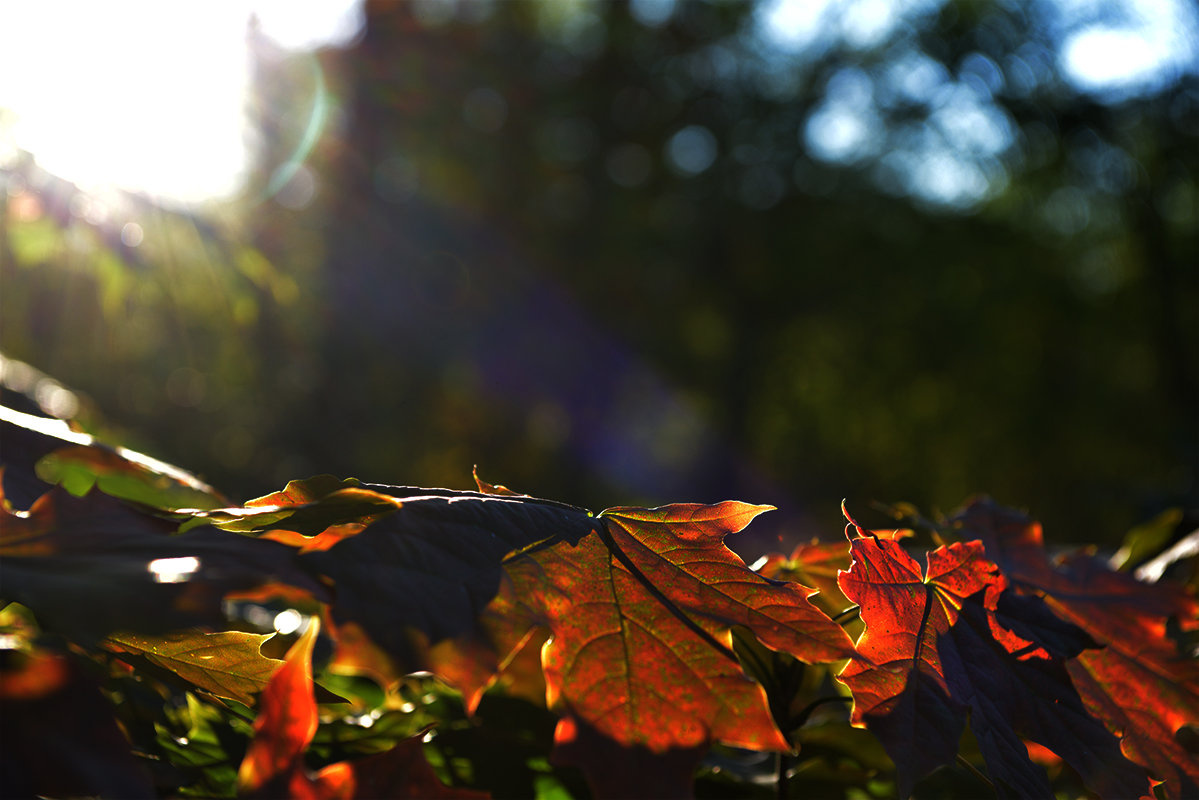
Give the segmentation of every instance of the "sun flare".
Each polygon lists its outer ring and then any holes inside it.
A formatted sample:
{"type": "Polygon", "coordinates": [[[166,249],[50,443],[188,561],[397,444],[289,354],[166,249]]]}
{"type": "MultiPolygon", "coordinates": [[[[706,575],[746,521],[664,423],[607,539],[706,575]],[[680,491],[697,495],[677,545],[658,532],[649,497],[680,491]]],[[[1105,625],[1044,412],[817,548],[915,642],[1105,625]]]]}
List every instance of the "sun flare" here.
{"type": "Polygon", "coordinates": [[[0,158],[19,149],[32,153],[40,166],[87,189],[119,188],[186,205],[233,197],[240,191],[249,161],[246,143],[249,128],[246,111],[249,74],[248,28],[252,15],[258,18],[265,33],[287,46],[310,47],[353,36],[354,0],[326,4],[296,3],[284,19],[276,2],[158,3],[151,0],[132,0],[113,4],[75,2],[11,3],[0,10],[0,29],[8,34],[0,53],[0,158]]]}

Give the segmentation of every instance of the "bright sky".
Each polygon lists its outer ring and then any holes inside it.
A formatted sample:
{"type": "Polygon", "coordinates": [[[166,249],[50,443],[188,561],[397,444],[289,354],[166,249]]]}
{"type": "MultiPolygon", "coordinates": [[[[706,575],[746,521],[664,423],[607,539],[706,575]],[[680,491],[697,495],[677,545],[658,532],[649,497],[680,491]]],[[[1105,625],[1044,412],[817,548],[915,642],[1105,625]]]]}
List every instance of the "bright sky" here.
{"type": "Polygon", "coordinates": [[[13,146],[32,152],[40,166],[85,188],[120,187],[175,202],[194,203],[236,195],[247,168],[245,105],[249,62],[245,33],[252,13],[257,14],[264,32],[280,44],[295,49],[349,42],[362,26],[360,0],[225,0],[218,2],[136,0],[102,3],[91,0],[43,0],[0,4],[0,110],[0,163],[13,146]]]}
{"type": "MultiPolygon", "coordinates": [[[[1194,68],[1199,61],[1199,16],[1191,0],[1126,0],[1105,5],[1083,0],[1048,0],[1061,25],[1060,60],[1065,76],[1078,88],[1089,91],[1115,90],[1153,83],[1166,73],[1194,68]]],[[[944,0],[915,0],[902,4],[880,0],[765,0],[757,17],[761,36],[784,51],[797,52],[827,42],[830,32],[854,46],[865,47],[878,43],[906,18],[937,10],[944,0]]]]}
{"type": "MultiPolygon", "coordinates": [[[[1012,141],[1011,123],[991,96],[1005,81],[1000,67],[980,53],[971,54],[951,73],[915,50],[873,80],[855,68],[842,69],[829,80],[822,99],[801,130],[809,154],[822,161],[848,164],[879,155],[877,89],[897,91],[931,105],[929,124],[901,140],[880,158],[885,172],[895,174],[903,191],[940,206],[973,207],[991,192],[1002,169],[1000,158],[1012,141]]],[[[1199,13],[1184,0],[1126,0],[1105,4],[1084,0],[1045,0],[1033,9],[1044,18],[1055,41],[1061,75],[1078,90],[1113,98],[1155,88],[1199,64],[1199,13]]],[[[873,47],[894,34],[896,27],[919,15],[937,12],[944,0],[914,0],[904,5],[876,0],[764,0],[756,17],[756,34],[784,57],[816,54],[839,42],[858,48],[873,47]]]]}
{"type": "MultiPolygon", "coordinates": [[[[165,201],[195,203],[237,195],[248,167],[246,97],[249,63],[245,34],[251,13],[257,14],[265,34],[292,49],[349,43],[362,28],[362,0],[113,0],[18,0],[0,4],[0,165],[15,147],[32,152],[42,167],[85,188],[116,187],[143,192],[165,201]]],[[[1067,76],[1082,91],[1132,90],[1199,60],[1196,13],[1184,0],[1128,0],[1118,5],[1124,16],[1082,21],[1063,34],[1059,61],[1067,76]]],[[[883,40],[908,16],[937,9],[941,0],[918,0],[902,5],[886,0],[765,0],[758,16],[758,34],[782,51],[796,53],[840,38],[852,46],[868,47],[883,40]]],[[[843,108],[825,116],[830,129],[809,131],[831,153],[847,147],[837,136],[853,138],[857,123],[843,108]]],[[[638,9],[663,16],[675,6],[672,0],[638,0],[638,9]]],[[[1094,6],[1085,0],[1053,0],[1063,18],[1094,6]]]]}
{"type": "Polygon", "coordinates": [[[1065,73],[1079,88],[1089,91],[1125,91],[1156,83],[1171,72],[1196,69],[1199,64],[1199,13],[1196,6],[1176,0],[1128,0],[1123,4],[1124,18],[1111,20],[1098,19],[1071,32],[1061,47],[1060,62],[1065,73]]]}

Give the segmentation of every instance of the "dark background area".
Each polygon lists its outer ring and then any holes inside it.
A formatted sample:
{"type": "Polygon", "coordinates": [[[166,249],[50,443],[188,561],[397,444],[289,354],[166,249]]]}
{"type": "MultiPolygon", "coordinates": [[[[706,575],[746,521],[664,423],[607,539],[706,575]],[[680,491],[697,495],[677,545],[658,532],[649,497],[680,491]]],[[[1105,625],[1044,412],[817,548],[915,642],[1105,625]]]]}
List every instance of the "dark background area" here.
{"type": "Polygon", "coordinates": [[[781,508],[755,525],[760,540],[838,535],[841,498],[867,517],[871,501],[910,501],[926,511],[949,510],[975,491],[1032,511],[1057,541],[1116,542],[1127,527],[1173,505],[1199,506],[1199,196],[1199,80],[1193,68],[1105,88],[1080,86],[1062,72],[1062,44],[1072,29],[1129,14],[1128,4],[1022,4],[977,0],[893,8],[890,24],[853,22],[864,3],[831,4],[808,42],[775,42],[761,32],[762,3],[366,3],[364,32],[348,48],[289,53],[253,31],[256,170],[243,197],[216,210],[190,210],[128,196],[146,242],[122,241],[122,219],[95,224],[79,211],[76,186],[41,171],[28,153],[0,168],[0,313],[5,385],[118,441],[195,471],[240,500],[278,488],[288,479],[326,472],[380,482],[466,488],[474,464],[486,480],[588,507],[737,498],[781,508]]]}

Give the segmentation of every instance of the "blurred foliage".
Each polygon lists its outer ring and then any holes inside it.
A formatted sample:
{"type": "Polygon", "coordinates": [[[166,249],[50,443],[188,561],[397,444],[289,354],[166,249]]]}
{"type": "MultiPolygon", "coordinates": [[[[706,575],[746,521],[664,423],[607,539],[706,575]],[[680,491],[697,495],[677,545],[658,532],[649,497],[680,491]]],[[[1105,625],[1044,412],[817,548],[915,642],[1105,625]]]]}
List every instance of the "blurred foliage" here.
{"type": "Polygon", "coordinates": [[[763,3],[366,3],[367,29],[349,49],[291,54],[254,38],[258,171],[242,201],[211,213],[185,213],[126,196],[106,210],[27,160],[4,168],[0,236],[0,348],[81,392],[80,421],[198,472],[235,495],[256,496],[297,475],[323,473],[421,485],[466,486],[474,462],[526,489],[592,506],[741,497],[783,509],[760,528],[795,541],[840,530],[835,499],[906,501],[934,509],[978,490],[1027,503],[1065,539],[1102,541],[1169,506],[1199,504],[1197,143],[1199,80],[1193,71],[1134,92],[1086,93],[1061,74],[1062,7],[1042,1],[919,3],[862,29],[830,5],[811,40],[784,46],[762,34],[763,3]]]}

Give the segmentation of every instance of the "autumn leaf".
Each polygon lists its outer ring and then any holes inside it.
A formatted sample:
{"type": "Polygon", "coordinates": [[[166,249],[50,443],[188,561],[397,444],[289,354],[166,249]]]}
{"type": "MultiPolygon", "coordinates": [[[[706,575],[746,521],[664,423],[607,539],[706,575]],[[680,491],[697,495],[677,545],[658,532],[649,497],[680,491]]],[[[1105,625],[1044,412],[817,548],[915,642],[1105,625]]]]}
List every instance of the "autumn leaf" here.
{"type": "Polygon", "coordinates": [[[848,545],[844,542],[822,542],[814,540],[797,546],[789,556],[776,552],[763,557],[755,566],[756,571],[770,579],[796,582],[817,589],[820,593],[812,598],[826,610],[835,615],[852,605],[841,591],[838,582],[838,572],[849,569],[850,554],[848,545]]]}
{"type": "Polygon", "coordinates": [[[319,720],[312,679],[312,652],[320,624],[314,619],[306,631],[289,650],[283,664],[270,679],[262,695],[252,739],[238,773],[239,795],[251,798],[289,797],[293,800],[367,800],[380,797],[440,800],[475,800],[486,796],[482,793],[449,787],[441,783],[425,759],[419,738],[402,740],[390,750],[351,762],[337,762],[311,774],[304,765],[304,754],[316,734],[319,720]]]}
{"type": "MultiPolygon", "coordinates": [[[[1051,748],[1075,767],[1092,788],[1119,796],[1139,796],[1149,789],[1143,773],[1120,756],[1117,741],[1088,713],[1059,660],[1051,658],[1042,645],[1056,649],[1066,641],[1063,633],[1043,642],[1024,640],[1002,625],[1009,620],[997,613],[998,600],[1006,585],[995,564],[985,559],[981,541],[957,543],[929,552],[926,571],[895,542],[864,535],[852,540],[853,566],[841,576],[841,589],[859,605],[866,628],[857,645],[858,652],[838,677],[850,687],[854,697],[853,722],[877,734],[896,764],[899,796],[908,797],[917,779],[954,759],[967,716],[1000,796],[1052,797],[1044,770],[1030,761],[1023,736],[1051,748]],[[1044,658],[1028,657],[1039,648],[1044,658]]],[[[1030,634],[1048,626],[1039,618],[1021,629],[1030,634]]]]}
{"type": "MultiPolygon", "coordinates": [[[[1025,738],[1045,747],[1069,763],[1099,797],[1151,797],[1147,773],[1122,755],[1119,742],[1088,710],[1061,658],[1033,653],[1021,658],[1004,636],[995,636],[995,623],[1010,623],[1010,617],[995,610],[996,602],[976,596],[963,605],[958,620],[938,642],[950,693],[970,707],[970,725],[1000,795],[1016,797],[1052,796],[1044,769],[1031,760],[1025,738]]],[[[1031,644],[1042,645],[1041,654],[1062,644],[1062,636],[1053,636],[1051,640],[1034,640],[1031,644]]],[[[994,595],[1000,591],[1001,581],[983,590],[994,595]]]]}
{"type": "Polygon", "coordinates": [[[640,792],[647,770],[678,776],[681,758],[693,765],[714,740],[757,749],[787,749],[787,744],[772,721],[762,689],[747,678],[731,649],[731,626],[744,625],[766,644],[810,663],[844,658],[852,647],[845,633],[806,599],[813,591],[795,584],[770,581],[752,571],[722,543],[725,535],[738,531],[768,507],[729,502],[714,506],[678,505],[654,509],[615,508],[600,514],[601,527],[576,541],[529,549],[507,561],[505,588],[484,614],[491,640],[505,653],[533,625],[545,626],[552,636],[541,650],[549,705],[564,716],[556,736],[558,760],[580,765],[602,797],[640,792]],[[615,748],[627,761],[617,770],[597,753],[615,748]],[[609,747],[579,746],[577,737],[609,740],[609,747]]]}
{"type": "Polygon", "coordinates": [[[235,700],[250,706],[254,705],[256,695],[264,689],[270,677],[281,665],[281,661],[263,656],[259,648],[274,634],[260,635],[234,631],[210,633],[195,631],[185,631],[157,637],[130,633],[121,633],[108,636],[103,645],[112,651],[140,657],[215,695],[235,700]]]}
{"type": "Polygon", "coordinates": [[[529,497],[500,484],[492,484],[481,479],[478,473],[477,466],[472,471],[473,478],[480,493],[492,495],[511,496],[520,496],[529,497]]]}
{"type": "Polygon", "coordinates": [[[928,554],[927,575],[897,542],[862,537],[852,540],[853,565],[841,575],[840,585],[847,598],[860,605],[865,629],[856,646],[858,651],[838,677],[850,688],[854,696],[853,723],[870,729],[882,740],[897,767],[898,795],[908,797],[916,780],[955,758],[965,719],[965,704],[950,695],[937,645],[939,636],[948,632],[965,600],[990,584],[995,568],[981,559],[982,544],[944,546],[928,554]]]}
{"type": "Polygon", "coordinates": [[[302,800],[309,798],[345,798],[349,795],[337,790],[339,781],[331,780],[322,785],[314,783],[304,766],[303,756],[318,727],[318,712],[312,685],[312,651],[320,626],[313,621],[305,632],[290,648],[282,665],[269,681],[261,697],[258,714],[254,724],[254,734],[238,773],[239,794],[250,797],[290,797],[302,800]]]}
{"type": "Polygon", "coordinates": [[[241,507],[217,508],[194,514],[194,518],[225,530],[247,533],[259,533],[277,528],[316,538],[331,527],[349,524],[364,525],[399,508],[399,501],[393,496],[364,485],[355,479],[339,479],[325,474],[307,479],[290,481],[283,490],[250,500],[241,507]]]}
{"type": "MultiPolygon", "coordinates": [[[[578,730],[593,730],[624,748],[640,747],[652,754],[704,748],[714,739],[748,747],[786,749],[786,742],[772,723],[761,688],[747,678],[731,649],[731,627],[742,624],[769,646],[811,663],[846,657],[853,647],[845,633],[806,599],[813,591],[797,584],[769,580],[753,572],[723,544],[724,535],[740,530],[767,507],[731,502],[715,506],[681,505],[651,510],[617,507],[595,517],[584,510],[520,495],[465,492],[405,495],[422,490],[386,487],[399,501],[397,510],[323,552],[306,553],[301,559],[313,572],[331,579],[335,594],[330,613],[337,628],[365,632],[378,647],[411,670],[426,665],[463,688],[472,709],[485,686],[526,642],[532,628],[543,625],[553,636],[541,649],[548,702],[578,730]]],[[[358,642],[363,668],[377,675],[383,672],[358,642]]]]}
{"type": "Polygon", "coordinates": [[[1162,790],[1168,798],[1199,796],[1199,760],[1179,740],[1188,726],[1199,723],[1199,661],[1180,651],[1166,629],[1171,617],[1187,629],[1195,629],[1199,606],[1182,587],[1163,581],[1150,585],[1113,569],[1095,557],[1081,552],[1051,562],[1044,546],[1041,525],[1023,514],[981,498],[969,504],[950,521],[962,535],[978,536],[1014,586],[1027,595],[1040,597],[1057,616],[1081,629],[1104,647],[1082,651],[1067,663],[1069,671],[1090,712],[1104,721],[1109,731],[1121,738],[1123,754],[1148,768],[1154,777],[1165,782],[1162,790]]]}
{"type": "Polygon", "coordinates": [[[80,499],[56,487],[36,501],[27,513],[0,510],[0,595],[29,607],[43,627],[63,634],[83,645],[95,644],[108,633],[123,629],[150,635],[196,625],[220,625],[226,622],[221,600],[232,591],[254,587],[272,580],[292,585],[320,598],[325,589],[297,566],[293,549],[278,543],[247,538],[206,527],[172,536],[175,525],[94,490],[80,499]]]}
{"type": "MultiPolygon", "coordinates": [[[[847,634],[807,600],[815,591],[796,583],[770,582],[750,570],[722,541],[726,535],[738,532],[769,507],[729,501],[713,506],[682,504],[653,509],[613,508],[600,515],[607,523],[609,555],[584,560],[600,583],[620,581],[630,598],[614,598],[619,605],[610,610],[620,617],[620,638],[628,641],[634,637],[634,614],[645,614],[639,626],[661,643],[674,644],[667,630],[677,625],[692,632],[690,638],[677,628],[673,631],[680,641],[703,639],[685,619],[700,627],[726,647],[731,646],[731,627],[738,624],[747,628],[765,645],[807,663],[830,662],[847,656],[851,650],[847,634]],[[650,600],[642,610],[640,594],[650,600]]],[[[629,723],[634,728],[649,719],[629,701],[629,723]]],[[[712,725],[713,738],[738,745],[737,737],[726,738],[719,725],[712,725]]],[[[588,637],[586,617],[573,624],[578,632],[588,637]]],[[[658,750],[662,745],[649,738],[639,742],[658,750]]],[[[605,721],[596,725],[599,730],[611,733],[605,721]]],[[[628,742],[627,731],[617,739],[628,742]]],[[[630,662],[637,656],[628,649],[630,662]]]]}
{"type": "Polygon", "coordinates": [[[324,551],[306,553],[299,558],[308,569],[332,581],[335,595],[330,614],[337,627],[353,623],[409,672],[427,667],[426,648],[456,637],[471,638],[481,633],[480,615],[499,591],[505,555],[544,541],[576,542],[595,528],[596,520],[583,510],[548,501],[465,492],[412,490],[401,487],[386,487],[396,493],[423,491],[427,493],[396,497],[396,510],[324,551]]]}

